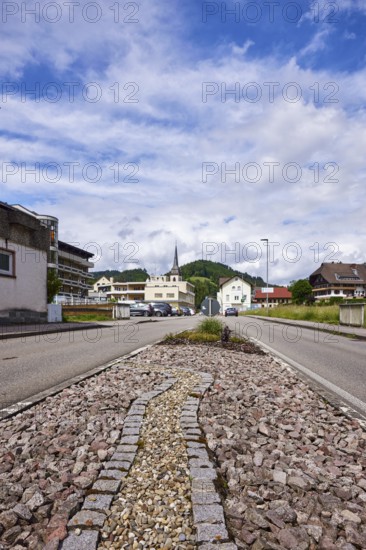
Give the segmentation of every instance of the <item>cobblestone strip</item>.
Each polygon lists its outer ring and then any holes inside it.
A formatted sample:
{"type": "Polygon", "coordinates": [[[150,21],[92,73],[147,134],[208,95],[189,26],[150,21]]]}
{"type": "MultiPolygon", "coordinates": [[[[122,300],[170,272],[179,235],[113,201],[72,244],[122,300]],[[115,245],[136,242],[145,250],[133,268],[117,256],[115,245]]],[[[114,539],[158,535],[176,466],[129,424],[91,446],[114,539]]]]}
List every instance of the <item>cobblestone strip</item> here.
{"type": "Polygon", "coordinates": [[[216,470],[210,461],[198,422],[197,416],[200,399],[213,382],[213,377],[209,374],[200,371],[201,382],[193,388],[192,392],[183,405],[180,421],[182,430],[186,441],[191,481],[191,493],[194,525],[196,529],[196,541],[200,550],[237,550],[236,544],[229,542],[229,538],[225,523],[224,513],[220,497],[216,490],[214,482],[217,478],[216,470]]]}
{"type": "Polygon", "coordinates": [[[186,447],[180,425],[181,408],[184,402],[201,377],[196,374],[173,369],[172,373],[178,380],[172,388],[159,397],[152,400],[147,408],[140,439],[140,447],[133,465],[123,484],[120,495],[114,503],[109,517],[103,528],[102,539],[99,549],[157,549],[192,550],[196,548],[192,514],[191,492],[186,447]]]}
{"type": "Polygon", "coordinates": [[[114,499],[119,492],[122,481],[127,475],[135,458],[138,448],[140,431],[148,403],[153,399],[170,389],[176,382],[175,378],[169,377],[166,381],[158,386],[152,391],[144,393],[134,401],[126,416],[120,441],[115,452],[109,461],[104,463],[104,468],[100,471],[98,479],[92,486],[90,491],[84,502],[82,509],[72,517],[68,524],[69,534],[62,544],[62,550],[93,550],[97,548],[100,532],[108,515],[114,499]]]}

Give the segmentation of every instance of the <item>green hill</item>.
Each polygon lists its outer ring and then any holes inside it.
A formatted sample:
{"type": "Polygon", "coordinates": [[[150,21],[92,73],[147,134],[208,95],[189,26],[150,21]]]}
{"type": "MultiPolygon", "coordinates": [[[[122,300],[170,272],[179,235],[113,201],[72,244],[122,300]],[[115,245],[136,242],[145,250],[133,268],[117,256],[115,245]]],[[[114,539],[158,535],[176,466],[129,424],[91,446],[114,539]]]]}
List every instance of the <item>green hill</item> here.
{"type": "Polygon", "coordinates": [[[248,282],[257,287],[263,287],[267,285],[260,276],[256,278],[247,273],[236,270],[224,264],[207,260],[197,260],[181,266],[181,272],[184,279],[187,279],[193,277],[203,277],[209,279],[218,286],[220,277],[228,277],[239,276],[244,278],[248,282]]]}
{"type": "Polygon", "coordinates": [[[115,282],[145,282],[149,275],[145,269],[138,268],[136,269],[126,270],[121,272],[117,270],[109,270],[90,272],[89,275],[96,281],[104,276],[108,278],[113,277],[115,282]]]}

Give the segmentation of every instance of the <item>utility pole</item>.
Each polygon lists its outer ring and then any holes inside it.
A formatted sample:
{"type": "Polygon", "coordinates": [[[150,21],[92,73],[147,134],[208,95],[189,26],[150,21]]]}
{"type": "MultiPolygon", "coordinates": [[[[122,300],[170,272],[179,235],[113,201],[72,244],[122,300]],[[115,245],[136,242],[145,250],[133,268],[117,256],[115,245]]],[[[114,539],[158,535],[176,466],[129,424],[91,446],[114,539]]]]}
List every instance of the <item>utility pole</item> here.
{"type": "Polygon", "coordinates": [[[268,277],[269,263],[268,244],[268,238],[264,238],[260,240],[266,242],[266,260],[267,258],[266,267],[266,299],[267,317],[269,314],[269,310],[268,291],[268,277]]]}

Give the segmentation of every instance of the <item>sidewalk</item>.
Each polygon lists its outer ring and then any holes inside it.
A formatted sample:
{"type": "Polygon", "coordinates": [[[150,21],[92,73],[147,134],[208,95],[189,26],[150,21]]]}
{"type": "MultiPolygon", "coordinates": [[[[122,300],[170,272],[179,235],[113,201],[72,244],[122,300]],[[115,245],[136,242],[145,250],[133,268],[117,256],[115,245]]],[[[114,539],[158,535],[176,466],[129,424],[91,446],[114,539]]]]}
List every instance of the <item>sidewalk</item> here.
{"type": "Polygon", "coordinates": [[[271,317],[250,315],[247,315],[244,317],[248,317],[271,322],[304,328],[316,329],[325,332],[334,333],[340,335],[357,337],[359,339],[366,339],[366,328],[352,327],[340,325],[334,325],[325,323],[321,323],[313,321],[295,320],[271,317]]]}
{"type": "MultiPolygon", "coordinates": [[[[44,334],[50,334],[54,333],[93,329],[109,326],[103,323],[91,322],[64,322],[62,323],[45,323],[25,325],[0,325],[0,340],[5,340],[9,338],[21,338],[27,336],[36,336],[44,334]]],[[[112,320],[109,324],[113,323],[112,320]]]]}

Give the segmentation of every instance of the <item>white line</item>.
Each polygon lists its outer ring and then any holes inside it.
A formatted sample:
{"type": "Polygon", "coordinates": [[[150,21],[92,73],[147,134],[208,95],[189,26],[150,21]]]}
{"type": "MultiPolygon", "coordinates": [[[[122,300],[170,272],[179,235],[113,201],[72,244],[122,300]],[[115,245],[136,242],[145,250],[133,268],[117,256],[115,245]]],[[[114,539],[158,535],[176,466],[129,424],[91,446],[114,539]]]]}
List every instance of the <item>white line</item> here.
{"type": "Polygon", "coordinates": [[[267,345],[254,338],[249,338],[259,345],[263,347],[276,356],[280,358],[287,363],[302,372],[308,376],[346,401],[361,410],[366,418],[366,403],[354,396],[317,374],[295,361],[290,358],[267,345]]]}

